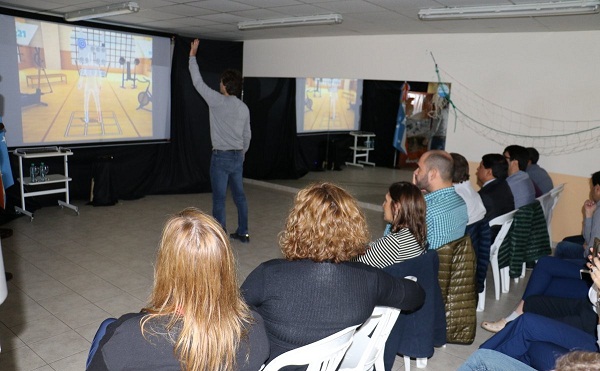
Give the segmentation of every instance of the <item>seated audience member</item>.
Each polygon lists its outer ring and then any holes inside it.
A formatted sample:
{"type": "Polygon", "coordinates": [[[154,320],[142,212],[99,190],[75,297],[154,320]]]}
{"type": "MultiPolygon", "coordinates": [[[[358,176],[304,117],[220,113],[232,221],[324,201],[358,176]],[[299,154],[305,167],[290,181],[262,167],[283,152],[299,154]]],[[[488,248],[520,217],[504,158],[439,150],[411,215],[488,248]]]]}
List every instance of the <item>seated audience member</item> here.
{"type": "Polygon", "coordinates": [[[529,156],[528,152],[524,147],[515,145],[507,146],[503,154],[508,163],[508,173],[509,175],[506,180],[511,189],[514,199],[515,208],[519,208],[535,201],[536,195],[535,187],[529,176],[525,171],[527,167],[529,156]]]}
{"type": "Polygon", "coordinates": [[[589,248],[593,246],[595,238],[600,238],[600,207],[597,206],[600,201],[600,171],[593,174],[591,178],[591,199],[586,200],[583,206],[585,218],[583,225],[583,236],[578,236],[568,237],[557,245],[555,253],[556,257],[564,259],[572,259],[580,261],[589,255],[589,248]]]}
{"type": "MultiPolygon", "coordinates": [[[[599,341],[598,334],[600,327],[598,323],[598,292],[600,285],[600,260],[597,254],[595,257],[590,256],[587,265],[594,283],[588,292],[587,311],[594,313],[592,320],[581,321],[580,308],[564,306],[559,297],[548,297],[540,304],[546,313],[525,313],[509,324],[502,330],[481,345],[481,349],[490,349],[502,353],[518,360],[538,370],[562,369],[571,357],[578,359],[584,358],[598,361],[598,356],[566,356],[568,360],[556,358],[575,350],[583,350],[589,352],[598,352],[599,341]],[[582,327],[583,322],[591,322],[582,327]]],[[[477,364],[477,360],[469,359],[461,370],[495,369],[484,367],[489,365],[477,364]]],[[[589,365],[583,369],[596,370],[589,365]]]]}
{"type": "Polygon", "coordinates": [[[529,156],[528,167],[527,165],[526,171],[532,181],[538,188],[542,194],[548,193],[554,186],[551,178],[546,170],[540,167],[537,163],[539,159],[539,153],[534,147],[529,147],[525,149],[527,149],[529,156]]]}
{"type": "Polygon", "coordinates": [[[454,162],[454,168],[452,180],[455,191],[462,197],[465,202],[467,207],[468,219],[467,228],[477,222],[483,219],[486,213],[486,210],[480,195],[474,190],[469,180],[469,165],[465,157],[457,153],[450,153],[454,162]]]}
{"type": "Polygon", "coordinates": [[[391,185],[383,203],[384,220],[392,226],[389,234],[369,244],[366,253],[356,258],[356,260],[375,267],[382,268],[416,257],[424,253],[427,241],[427,229],[425,221],[426,205],[422,192],[414,185],[408,182],[398,182],[391,185]]]}
{"type": "Polygon", "coordinates": [[[377,268],[371,267],[359,262],[349,262],[353,258],[364,253],[369,239],[366,221],[355,199],[344,190],[330,183],[317,183],[302,189],[297,195],[280,237],[280,246],[285,259],[275,259],[263,263],[250,273],[241,288],[247,303],[255,308],[262,315],[270,342],[270,360],[285,352],[317,341],[350,326],[361,324],[369,318],[375,306],[390,306],[405,310],[418,309],[424,303],[424,291],[417,283],[406,279],[397,279],[377,268]]]}
{"type": "MultiPolygon", "coordinates": [[[[588,293],[589,285],[587,281],[581,279],[581,265],[567,260],[558,259],[558,258],[547,256],[539,259],[532,272],[521,300],[513,312],[508,316],[494,322],[483,321],[481,327],[491,332],[497,332],[501,330],[506,326],[508,322],[515,320],[525,312],[534,312],[543,311],[546,302],[545,299],[531,299],[538,296],[548,297],[549,296],[564,299],[585,299],[588,293]]],[[[564,303],[555,303],[555,307],[570,307],[574,304],[569,300],[565,300],[564,303]]],[[[586,314],[582,312],[580,314],[586,318],[586,314]]]]}
{"type": "Polygon", "coordinates": [[[511,189],[506,181],[508,174],[508,164],[505,158],[500,154],[487,154],[483,156],[476,173],[481,188],[479,193],[486,210],[485,218],[490,220],[514,210],[514,200],[511,189]]]}
{"type": "Polygon", "coordinates": [[[217,221],[197,209],[188,208],[169,219],[164,227],[155,265],[155,278],[149,305],[139,313],[126,314],[108,326],[88,370],[119,370],[128,369],[151,370],[258,370],[269,355],[269,345],[262,318],[245,304],[240,294],[236,277],[236,265],[228,237],[217,221]]]}
{"type": "Polygon", "coordinates": [[[427,231],[427,237],[429,244],[429,249],[437,249],[441,246],[464,236],[468,220],[467,207],[464,201],[456,192],[452,184],[453,166],[453,159],[447,152],[439,150],[432,150],[423,154],[418,161],[418,166],[413,175],[413,183],[425,193],[425,199],[427,207],[426,215],[427,231]]]}

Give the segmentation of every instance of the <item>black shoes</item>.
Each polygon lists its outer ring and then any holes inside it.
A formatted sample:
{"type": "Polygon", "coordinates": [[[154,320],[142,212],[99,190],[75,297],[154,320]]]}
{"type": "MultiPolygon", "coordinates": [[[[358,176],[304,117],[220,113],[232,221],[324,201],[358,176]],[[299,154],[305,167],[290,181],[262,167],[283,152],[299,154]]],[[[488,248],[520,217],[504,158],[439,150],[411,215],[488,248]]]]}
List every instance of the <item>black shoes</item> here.
{"type": "Polygon", "coordinates": [[[249,234],[247,234],[241,235],[236,232],[236,233],[229,234],[231,238],[234,239],[238,240],[243,243],[249,243],[250,239],[249,234]]]}

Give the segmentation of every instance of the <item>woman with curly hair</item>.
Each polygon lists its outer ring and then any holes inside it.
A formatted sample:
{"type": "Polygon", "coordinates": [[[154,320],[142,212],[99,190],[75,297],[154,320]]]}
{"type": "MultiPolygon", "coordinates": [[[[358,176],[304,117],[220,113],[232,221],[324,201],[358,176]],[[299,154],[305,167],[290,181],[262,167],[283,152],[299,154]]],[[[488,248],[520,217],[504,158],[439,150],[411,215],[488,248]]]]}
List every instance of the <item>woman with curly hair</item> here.
{"type": "Polygon", "coordinates": [[[361,324],[370,316],[375,306],[390,306],[405,310],[416,309],[422,305],[425,293],[417,283],[404,279],[397,279],[380,270],[358,262],[350,262],[351,259],[364,252],[369,239],[366,221],[354,198],[341,188],[330,183],[318,183],[309,186],[298,193],[280,236],[280,246],[285,259],[276,259],[260,264],[247,278],[242,286],[242,294],[249,305],[253,306],[264,319],[270,343],[270,360],[285,352],[319,340],[350,326],[361,324]]]}
{"type": "Polygon", "coordinates": [[[375,241],[370,243],[364,255],[359,256],[356,260],[375,267],[382,268],[422,255],[426,249],[427,239],[427,228],[425,220],[426,210],[426,204],[422,192],[411,182],[394,182],[389,188],[383,204],[384,220],[390,224],[390,233],[375,241]]]}
{"type": "Polygon", "coordinates": [[[126,314],[109,325],[87,370],[178,370],[193,371],[258,370],[268,356],[268,342],[262,318],[245,304],[240,294],[236,277],[236,266],[229,240],[221,226],[210,216],[194,208],[188,208],[169,219],[164,227],[155,265],[155,279],[148,306],[139,313],[126,314]]]}

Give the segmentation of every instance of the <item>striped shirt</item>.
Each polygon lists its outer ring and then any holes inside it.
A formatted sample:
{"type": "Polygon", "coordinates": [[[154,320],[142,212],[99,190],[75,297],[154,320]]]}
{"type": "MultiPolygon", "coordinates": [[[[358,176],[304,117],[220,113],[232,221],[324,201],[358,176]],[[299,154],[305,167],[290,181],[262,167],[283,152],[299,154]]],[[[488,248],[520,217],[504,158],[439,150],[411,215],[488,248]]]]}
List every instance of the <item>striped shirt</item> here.
{"type": "Polygon", "coordinates": [[[377,268],[382,268],[419,256],[424,253],[424,248],[419,244],[408,228],[403,228],[396,233],[391,233],[369,244],[369,247],[364,255],[358,257],[356,260],[377,268]]]}
{"type": "Polygon", "coordinates": [[[429,244],[429,249],[436,249],[449,242],[459,239],[465,235],[468,218],[467,207],[464,201],[456,192],[452,186],[440,189],[425,195],[425,199],[427,207],[426,214],[427,232],[427,236],[429,244]]]}

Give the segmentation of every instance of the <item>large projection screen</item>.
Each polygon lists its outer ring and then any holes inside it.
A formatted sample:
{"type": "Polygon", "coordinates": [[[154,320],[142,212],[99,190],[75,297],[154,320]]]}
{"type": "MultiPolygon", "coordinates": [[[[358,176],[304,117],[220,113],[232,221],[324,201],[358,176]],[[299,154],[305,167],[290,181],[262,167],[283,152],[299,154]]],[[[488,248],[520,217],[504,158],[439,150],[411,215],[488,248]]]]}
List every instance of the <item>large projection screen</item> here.
{"type": "Polygon", "coordinates": [[[332,131],[338,132],[359,130],[360,124],[360,114],[362,102],[362,80],[358,79],[328,78],[296,78],[296,106],[297,134],[332,131]]]}
{"type": "Polygon", "coordinates": [[[166,140],[170,135],[170,86],[171,52],[169,37],[137,34],[129,32],[87,27],[5,15],[0,15],[0,100],[0,112],[7,130],[7,140],[10,147],[23,147],[57,145],[88,144],[166,140]]]}

